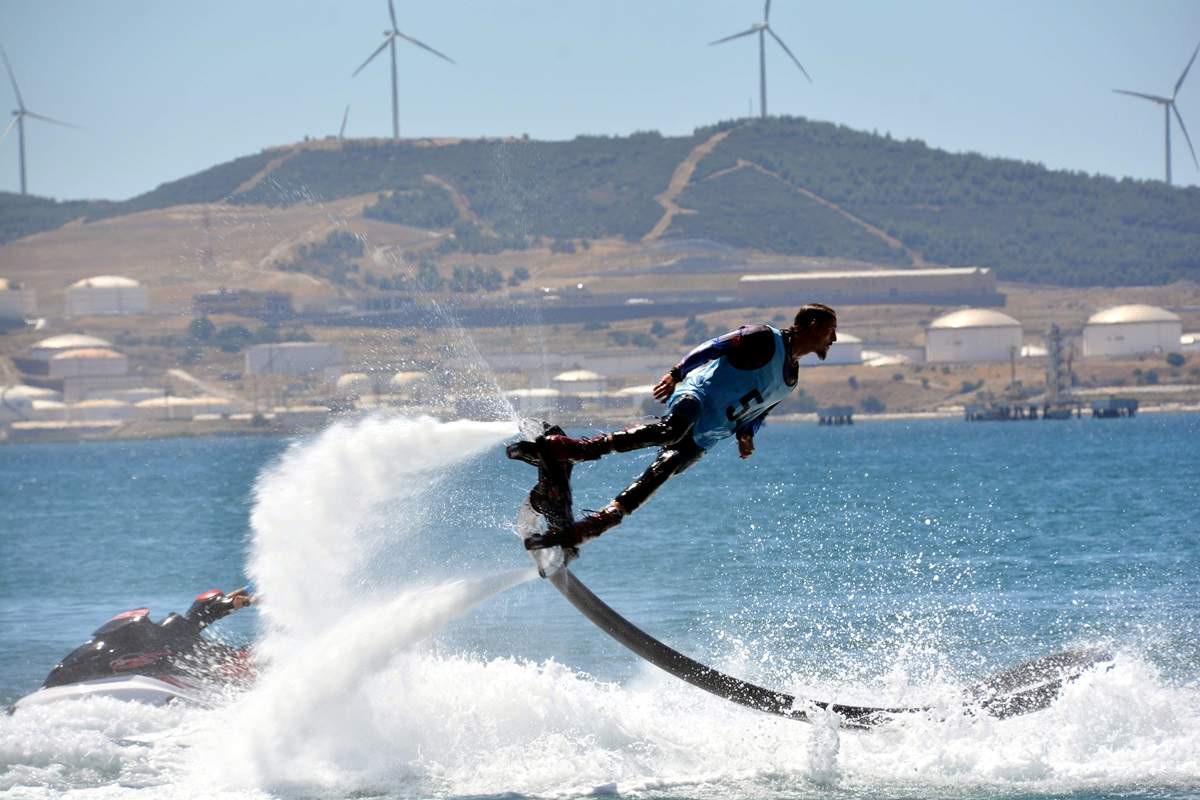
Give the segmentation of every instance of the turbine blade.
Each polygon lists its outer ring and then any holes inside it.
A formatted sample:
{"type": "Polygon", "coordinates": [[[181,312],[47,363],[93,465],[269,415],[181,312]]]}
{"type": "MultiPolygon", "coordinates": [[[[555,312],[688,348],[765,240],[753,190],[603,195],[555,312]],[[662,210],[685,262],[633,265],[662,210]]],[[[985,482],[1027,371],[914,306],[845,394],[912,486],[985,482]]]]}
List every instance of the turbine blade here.
{"type": "Polygon", "coordinates": [[[1137,92],[1113,89],[1112,91],[1116,93],[1137,97],[1161,104],[1167,104],[1171,102],[1168,98],[1137,92]]]}
{"type": "Polygon", "coordinates": [[[392,38],[391,36],[385,38],[385,41],[352,73],[352,77],[356,76],[376,57],[387,47],[392,38]]]}
{"type": "Polygon", "coordinates": [[[388,6],[390,18],[392,23],[392,27],[393,31],[398,31],[398,26],[395,14],[393,0],[388,0],[388,6]]]}
{"type": "Polygon", "coordinates": [[[338,136],[340,141],[344,136],[346,126],[348,118],[348,114],[350,109],[350,105],[348,104],[345,109],[338,136]]]}
{"type": "Polygon", "coordinates": [[[17,123],[18,117],[14,115],[13,119],[4,131],[4,132],[0,137],[0,144],[2,144],[6,139],[8,135],[17,123]]]}
{"type": "Polygon", "coordinates": [[[1177,94],[1183,83],[1189,71],[1196,59],[1198,53],[1200,53],[1200,43],[1199,42],[1192,56],[1174,87],[1173,97],[1177,94]]]}
{"type": "Polygon", "coordinates": [[[1194,163],[1199,170],[1200,168],[1200,163],[1197,159],[1196,153],[1194,149],[1182,117],[1173,101],[1170,105],[1183,132],[1193,159],[1194,163]]]}
{"type": "Polygon", "coordinates": [[[756,33],[759,29],[755,26],[752,27],[744,31],[709,43],[710,46],[715,45],[756,33]]]}
{"type": "Polygon", "coordinates": [[[41,120],[50,123],[62,126],[79,130],[83,130],[82,127],[69,123],[51,118],[43,115],[28,111],[23,111],[24,115],[33,118],[41,120]]]}
{"type": "Polygon", "coordinates": [[[10,81],[18,102],[18,108],[24,112],[24,106],[22,97],[15,79],[15,75],[6,54],[2,46],[0,46],[0,56],[2,56],[10,81]]]}
{"type": "Polygon", "coordinates": [[[771,28],[767,27],[766,29],[773,39],[779,44],[809,81],[812,82],[811,78],[805,69],[779,36],[777,36],[771,28]]]}
{"type": "Polygon", "coordinates": [[[454,60],[442,53],[422,42],[412,37],[406,35],[396,30],[397,36],[451,63],[456,64],[454,60]]]}
{"type": "Polygon", "coordinates": [[[772,0],[765,0],[764,17],[764,23],[768,22],[769,20],[770,9],[772,0]]]}

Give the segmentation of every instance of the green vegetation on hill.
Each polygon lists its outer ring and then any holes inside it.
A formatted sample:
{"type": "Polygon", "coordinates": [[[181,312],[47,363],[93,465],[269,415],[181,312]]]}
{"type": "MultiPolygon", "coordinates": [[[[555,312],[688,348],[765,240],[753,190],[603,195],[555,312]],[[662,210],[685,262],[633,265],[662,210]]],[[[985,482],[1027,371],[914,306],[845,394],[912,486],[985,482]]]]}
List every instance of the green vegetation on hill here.
{"type": "MultiPolygon", "coordinates": [[[[668,237],[698,237],[777,253],[836,257],[884,263],[904,263],[903,254],[839,214],[795,190],[803,189],[895,237],[934,264],[991,266],[1002,280],[1079,286],[1157,284],[1200,277],[1200,189],[1051,171],[1034,164],[933,150],[920,141],[902,141],[799,118],[774,118],[763,121],[728,122],[679,138],[651,132],[622,137],[581,136],[569,142],[475,140],[440,146],[421,142],[347,142],[340,148],[304,150],[285,160],[252,190],[231,198],[236,188],[265,167],[278,151],[260,153],[223,164],[121,203],[72,203],[0,194],[0,242],[54,228],[82,215],[89,220],[175,205],[220,201],[278,206],[374,193],[380,198],[363,213],[381,220],[455,231],[440,244],[438,253],[488,253],[525,248],[539,236],[564,253],[597,237],[641,238],[664,213],[655,200],[691,149],[720,129],[734,129],[700,164],[678,204],[697,213],[675,215],[668,237]],[[462,220],[448,191],[424,179],[436,175],[463,197],[484,225],[462,220]],[[713,176],[744,161],[768,171],[774,178],[749,168],[713,176]]],[[[324,269],[353,282],[352,263],[341,261],[303,269],[324,269]]]]}
{"type": "Polygon", "coordinates": [[[380,195],[376,203],[366,207],[363,211],[364,216],[390,222],[428,229],[452,227],[459,219],[458,213],[445,190],[436,186],[423,186],[405,190],[398,190],[380,195]]]}
{"type": "Polygon", "coordinates": [[[348,230],[334,230],[329,233],[323,241],[302,245],[291,260],[276,260],[274,267],[285,272],[298,272],[325,278],[338,285],[359,288],[359,283],[355,275],[361,269],[354,260],[362,257],[365,251],[362,239],[348,230]]]}
{"type": "MultiPolygon", "coordinates": [[[[667,138],[652,132],[623,137],[581,136],[568,142],[474,140],[443,146],[427,146],[415,143],[348,143],[338,150],[308,150],[282,164],[267,181],[233,201],[285,206],[308,197],[324,200],[373,192],[426,193],[432,190],[422,177],[428,173],[444,179],[465,197],[473,210],[501,234],[539,236],[565,239],[619,236],[635,240],[650,230],[663,212],[653,198],[666,187],[673,172],[697,141],[694,137],[667,138]]],[[[415,212],[400,199],[394,211],[388,202],[376,204],[373,215],[397,214],[397,221],[408,221],[415,212]]]]}
{"type": "Polygon", "coordinates": [[[213,167],[191,176],[163,184],[151,191],[125,201],[105,204],[90,210],[86,221],[90,221],[128,214],[180,205],[217,202],[225,199],[243,183],[263,169],[277,153],[265,152],[243,157],[213,167]]]}
{"type": "MultiPolygon", "coordinates": [[[[830,124],[791,118],[775,118],[737,127],[696,170],[695,181],[736,164],[739,158],[763,166],[792,184],[809,190],[893,235],[934,262],[950,265],[980,265],[993,267],[1001,279],[1067,285],[1159,284],[1185,278],[1200,279],[1200,188],[1171,188],[1159,182],[1123,180],[1051,171],[1035,164],[934,150],[919,141],[899,141],[830,124]]],[[[718,217],[709,219],[709,236],[726,242],[739,234],[734,222],[718,217]]],[[[800,252],[793,243],[775,237],[773,250],[800,252]]]]}
{"type": "Polygon", "coordinates": [[[698,213],[675,216],[670,231],[673,235],[719,240],[730,245],[819,257],[839,256],[880,263],[908,265],[907,255],[836,212],[797,192],[776,178],[748,168],[738,170],[690,184],[677,203],[698,213]]]}
{"type": "Polygon", "coordinates": [[[0,244],[26,236],[57,228],[88,213],[92,209],[101,204],[84,201],[57,201],[52,199],[14,193],[0,192],[0,244]]]}

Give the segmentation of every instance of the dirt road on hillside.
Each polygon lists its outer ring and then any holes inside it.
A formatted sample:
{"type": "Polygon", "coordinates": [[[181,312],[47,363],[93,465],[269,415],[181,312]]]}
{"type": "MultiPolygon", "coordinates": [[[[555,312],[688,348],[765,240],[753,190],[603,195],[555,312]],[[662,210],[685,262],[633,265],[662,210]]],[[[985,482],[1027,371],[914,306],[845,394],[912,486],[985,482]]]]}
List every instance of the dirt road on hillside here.
{"type": "Polygon", "coordinates": [[[676,200],[690,181],[700,160],[712,152],[715,147],[735,129],[729,129],[715,134],[691,150],[685,160],[678,165],[674,172],[666,190],[654,198],[664,209],[664,214],[652,229],[641,238],[643,242],[655,241],[661,237],[669,227],[675,215],[695,213],[693,210],[679,207],[676,200]]]}

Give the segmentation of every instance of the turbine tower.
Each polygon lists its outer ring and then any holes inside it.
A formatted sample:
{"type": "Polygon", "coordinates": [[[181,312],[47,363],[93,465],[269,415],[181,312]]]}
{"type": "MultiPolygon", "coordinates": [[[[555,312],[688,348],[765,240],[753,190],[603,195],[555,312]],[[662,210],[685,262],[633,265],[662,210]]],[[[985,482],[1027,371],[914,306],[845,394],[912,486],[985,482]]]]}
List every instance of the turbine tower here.
{"type": "Polygon", "coordinates": [[[394,10],[393,0],[388,0],[388,8],[392,27],[388,30],[384,31],[385,41],[353,72],[352,77],[356,76],[386,48],[390,48],[391,64],[391,92],[392,106],[393,140],[399,140],[397,75],[396,56],[396,39],[402,39],[427,51],[452,64],[457,64],[452,59],[422,42],[399,31],[394,10]]]}
{"type": "Polygon", "coordinates": [[[1131,91],[1113,89],[1114,92],[1144,99],[1163,106],[1165,118],[1165,180],[1168,186],[1172,184],[1170,135],[1171,131],[1171,114],[1174,113],[1184,135],[1196,166],[1200,170],[1200,165],[1182,117],[1177,107],[1176,98],[1181,87],[1200,50],[1200,42],[1176,83],[1172,94],[1169,98],[1160,96],[1131,91]]]}
{"type": "Polygon", "coordinates": [[[17,100],[18,107],[11,112],[14,118],[0,136],[0,144],[4,141],[15,125],[18,131],[19,164],[20,180],[20,192],[23,196],[27,193],[26,162],[25,151],[25,132],[24,121],[27,117],[66,127],[73,128],[78,127],[68,123],[53,119],[28,110],[25,106],[5,50],[0,45],[0,55],[3,59],[10,82],[17,100]]]}
{"type": "Polygon", "coordinates": [[[760,82],[760,105],[761,117],[765,119],[767,115],[766,65],[765,56],[765,37],[769,34],[787,54],[805,76],[811,84],[812,80],[807,72],[784,42],[773,30],[769,24],[769,16],[771,4],[771,0],[766,0],[764,10],[764,18],[762,22],[756,23],[746,30],[709,43],[710,46],[719,44],[757,33],[759,42],[760,82]]]}

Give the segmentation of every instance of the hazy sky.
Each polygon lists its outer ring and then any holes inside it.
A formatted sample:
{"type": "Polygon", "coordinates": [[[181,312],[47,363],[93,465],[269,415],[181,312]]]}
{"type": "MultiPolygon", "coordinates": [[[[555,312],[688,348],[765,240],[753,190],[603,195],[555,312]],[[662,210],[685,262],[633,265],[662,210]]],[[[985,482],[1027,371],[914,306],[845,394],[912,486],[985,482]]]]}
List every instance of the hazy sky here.
{"type": "MultiPolygon", "coordinates": [[[[205,2],[0,0],[0,31],[28,109],[86,127],[80,132],[31,121],[26,125],[30,192],[60,198],[124,198],[235,157],[303,138],[337,133],[345,104],[351,104],[348,137],[390,135],[390,101],[386,52],[353,80],[350,73],[380,44],[387,21],[386,0],[209,0],[205,2]]],[[[1200,0],[1009,0],[991,3],[949,0],[813,2],[809,0],[775,0],[770,22],[814,78],[811,85],[773,44],[768,51],[769,110],[922,140],[935,147],[1040,162],[1048,167],[1161,180],[1163,172],[1163,113],[1157,105],[1111,93],[1112,87],[1168,96],[1200,39],[1200,0]]],[[[757,37],[709,48],[706,42],[743,30],[762,17],[759,0],[445,0],[438,2],[396,1],[400,29],[457,59],[455,67],[409,45],[399,49],[402,136],[529,136],[564,140],[581,133],[623,134],[648,128],[675,135],[758,108],[757,37]]],[[[1178,105],[1200,149],[1200,63],[1179,93],[1178,105]]],[[[1200,176],[1177,126],[1172,131],[1174,183],[1200,185],[1200,176]]],[[[18,190],[16,131],[0,147],[0,189],[18,190]]],[[[0,87],[5,110],[16,106],[10,86],[0,87]]]]}

